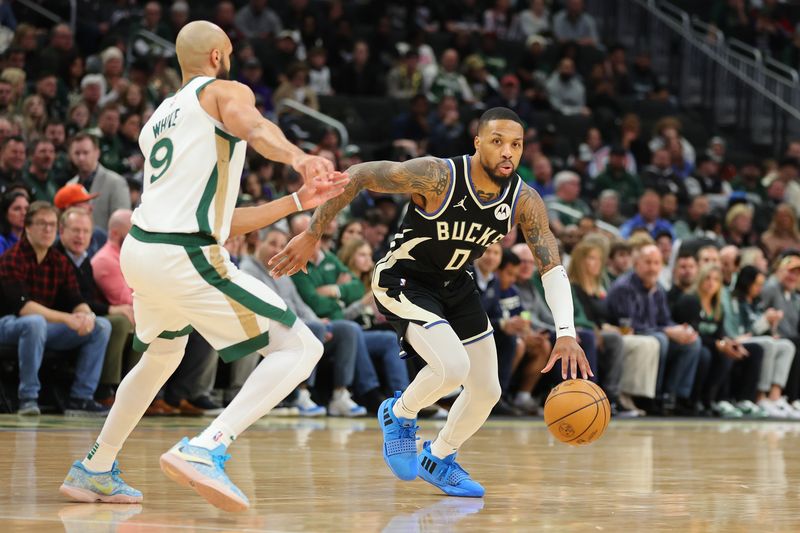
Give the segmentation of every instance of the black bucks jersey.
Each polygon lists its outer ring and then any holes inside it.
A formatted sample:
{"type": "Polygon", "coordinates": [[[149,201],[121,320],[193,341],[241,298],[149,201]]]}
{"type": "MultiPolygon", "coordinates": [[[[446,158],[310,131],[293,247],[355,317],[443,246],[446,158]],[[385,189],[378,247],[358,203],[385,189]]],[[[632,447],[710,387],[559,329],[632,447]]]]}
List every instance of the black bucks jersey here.
{"type": "Polygon", "coordinates": [[[373,277],[373,288],[378,306],[402,336],[409,321],[428,327],[441,322],[449,323],[465,344],[492,333],[481,305],[474,281],[466,269],[476,258],[481,256],[488,246],[499,241],[510,231],[515,216],[514,212],[522,181],[516,173],[511,176],[505,188],[495,200],[485,203],[478,198],[471,178],[470,155],[444,160],[449,167],[451,177],[446,197],[441,207],[433,212],[428,212],[411,203],[386,256],[376,265],[373,277]]]}

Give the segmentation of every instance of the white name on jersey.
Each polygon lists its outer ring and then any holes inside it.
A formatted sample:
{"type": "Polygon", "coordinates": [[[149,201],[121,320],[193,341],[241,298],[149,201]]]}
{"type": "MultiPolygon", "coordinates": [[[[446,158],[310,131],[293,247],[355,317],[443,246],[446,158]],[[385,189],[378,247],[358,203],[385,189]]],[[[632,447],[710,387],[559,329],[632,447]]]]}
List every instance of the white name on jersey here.
{"type": "Polygon", "coordinates": [[[451,223],[443,221],[437,221],[436,225],[437,229],[437,240],[459,240],[474,243],[486,247],[500,241],[504,236],[492,228],[486,228],[481,224],[474,222],[470,223],[468,230],[466,221],[458,221],[451,223]]]}
{"type": "Polygon", "coordinates": [[[167,130],[177,125],[178,123],[178,114],[181,108],[177,108],[152,126],[154,135],[154,138],[157,138],[167,130]]]}

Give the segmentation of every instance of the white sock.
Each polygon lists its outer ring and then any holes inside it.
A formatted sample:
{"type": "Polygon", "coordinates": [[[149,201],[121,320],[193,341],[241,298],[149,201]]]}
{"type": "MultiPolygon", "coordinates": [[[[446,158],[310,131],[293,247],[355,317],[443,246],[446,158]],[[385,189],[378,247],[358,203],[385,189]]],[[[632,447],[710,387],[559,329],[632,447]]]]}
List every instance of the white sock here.
{"type": "Polygon", "coordinates": [[[433,442],[430,447],[433,455],[438,458],[443,459],[452,454],[456,452],[458,448],[445,441],[441,437],[437,437],[433,442]]]}
{"type": "Polygon", "coordinates": [[[403,401],[403,397],[402,396],[394,403],[392,411],[396,417],[401,418],[413,420],[417,418],[417,413],[409,410],[405,405],[403,401]]]}
{"type": "Polygon", "coordinates": [[[83,466],[88,470],[92,472],[106,472],[110,471],[121,447],[116,447],[103,442],[98,439],[82,462],[83,466]]]}
{"type": "Polygon", "coordinates": [[[338,388],[333,391],[332,396],[332,401],[336,401],[341,399],[342,397],[347,396],[349,395],[347,389],[345,388],[338,388]]]}
{"type": "Polygon", "coordinates": [[[127,438],[167,379],[179,364],[183,355],[187,337],[181,337],[173,340],[156,339],[144,354],[139,362],[124,378],[118,388],[115,401],[94,446],[83,461],[83,465],[88,469],[95,472],[106,472],[110,470],[116,457],[127,438]]]}
{"type": "Polygon", "coordinates": [[[214,421],[204,430],[197,436],[191,439],[189,443],[193,446],[203,447],[209,450],[213,450],[222,444],[226,450],[235,439],[236,435],[225,423],[214,421]]]}

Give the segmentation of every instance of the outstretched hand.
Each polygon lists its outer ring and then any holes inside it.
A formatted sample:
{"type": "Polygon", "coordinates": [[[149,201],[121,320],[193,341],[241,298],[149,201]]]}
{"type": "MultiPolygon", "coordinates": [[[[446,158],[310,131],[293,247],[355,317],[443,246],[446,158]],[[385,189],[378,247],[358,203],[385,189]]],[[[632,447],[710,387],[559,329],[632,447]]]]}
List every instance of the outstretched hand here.
{"type": "Polygon", "coordinates": [[[345,187],[349,182],[348,174],[340,172],[334,171],[323,175],[316,175],[304,178],[304,184],[297,192],[299,198],[303,209],[311,209],[320,205],[328,200],[337,196],[342,193],[345,187]]]}
{"type": "Polygon", "coordinates": [[[583,350],[574,337],[564,336],[557,339],[553,348],[549,361],[542,371],[542,373],[546,373],[552,369],[557,360],[562,359],[562,378],[567,380],[569,367],[571,378],[575,380],[578,376],[578,370],[579,368],[583,379],[587,379],[594,376],[588,361],[583,350]]]}
{"type": "Polygon", "coordinates": [[[302,232],[289,241],[286,247],[275,255],[269,260],[268,264],[272,269],[269,274],[275,279],[285,275],[290,276],[301,270],[307,273],[306,266],[308,262],[317,249],[318,239],[307,232],[302,232]]]}
{"type": "Polygon", "coordinates": [[[301,174],[306,184],[312,177],[327,176],[335,171],[333,163],[329,160],[320,156],[303,153],[298,153],[291,162],[292,166],[297,172],[301,174]]]}

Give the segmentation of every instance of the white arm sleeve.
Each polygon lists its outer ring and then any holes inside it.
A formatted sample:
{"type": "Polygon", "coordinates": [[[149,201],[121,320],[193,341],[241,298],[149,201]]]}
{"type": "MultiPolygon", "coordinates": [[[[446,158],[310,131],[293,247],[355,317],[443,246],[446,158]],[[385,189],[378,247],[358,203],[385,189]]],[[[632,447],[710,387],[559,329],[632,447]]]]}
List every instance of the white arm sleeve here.
{"type": "Polygon", "coordinates": [[[542,275],[542,279],[545,295],[545,299],[552,313],[554,320],[557,338],[564,336],[576,337],[576,330],[574,324],[574,311],[571,287],[565,269],[561,264],[542,275]]]}

